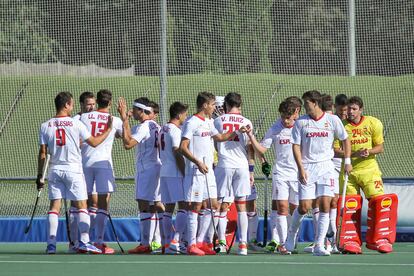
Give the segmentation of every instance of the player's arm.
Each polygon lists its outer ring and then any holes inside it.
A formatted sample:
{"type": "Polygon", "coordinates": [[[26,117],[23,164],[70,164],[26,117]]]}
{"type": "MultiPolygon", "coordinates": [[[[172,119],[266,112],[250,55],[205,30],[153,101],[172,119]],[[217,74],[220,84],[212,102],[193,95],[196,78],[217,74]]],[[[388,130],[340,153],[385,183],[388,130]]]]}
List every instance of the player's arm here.
{"type": "Polygon", "coordinates": [[[183,155],[181,153],[179,148],[175,147],[173,147],[173,152],[177,166],[179,170],[182,174],[184,177],[185,173],[185,163],[183,155]]]}
{"type": "Polygon", "coordinates": [[[138,144],[138,141],[132,138],[131,127],[130,129],[129,121],[129,117],[130,117],[127,110],[126,102],[124,98],[120,97],[118,100],[118,105],[117,109],[120,115],[120,117],[122,121],[122,139],[124,147],[124,148],[128,150],[132,148],[138,144]]]}
{"type": "Polygon", "coordinates": [[[108,117],[107,127],[103,133],[97,136],[91,136],[87,139],[84,141],[90,145],[90,146],[95,147],[99,145],[107,138],[110,133],[112,129],[112,127],[113,117],[111,116],[108,117]]]}
{"type": "Polygon", "coordinates": [[[212,136],[215,142],[223,142],[234,139],[236,136],[242,133],[246,132],[246,128],[247,127],[243,126],[239,128],[241,129],[235,130],[237,131],[222,133],[218,133],[212,136]]]}
{"type": "Polygon", "coordinates": [[[196,165],[201,173],[205,174],[208,172],[208,168],[206,164],[202,163],[204,162],[197,159],[196,159],[189,149],[190,140],[188,138],[182,137],[180,145],[180,150],[181,154],[196,165]]]}
{"type": "Polygon", "coordinates": [[[257,140],[254,135],[252,130],[250,126],[248,126],[250,125],[246,126],[246,132],[250,140],[251,144],[255,151],[259,156],[259,157],[263,157],[263,156],[267,150],[267,148],[261,145],[257,140]]]}
{"type": "Polygon", "coordinates": [[[251,143],[249,142],[248,141],[247,149],[247,153],[249,169],[250,177],[250,181],[251,187],[254,183],[254,172],[255,156],[255,152],[253,147],[251,143]]]}
{"type": "Polygon", "coordinates": [[[38,157],[38,162],[37,177],[36,181],[37,189],[39,190],[43,188],[44,187],[44,183],[39,181],[42,177],[43,172],[42,170],[46,159],[47,151],[47,147],[45,144],[41,144],[39,148],[38,157]]]}
{"type": "Polygon", "coordinates": [[[299,174],[299,180],[302,184],[306,184],[307,182],[307,178],[308,178],[306,170],[304,168],[302,160],[301,149],[299,144],[292,144],[292,148],[295,161],[297,165],[299,174]]]}

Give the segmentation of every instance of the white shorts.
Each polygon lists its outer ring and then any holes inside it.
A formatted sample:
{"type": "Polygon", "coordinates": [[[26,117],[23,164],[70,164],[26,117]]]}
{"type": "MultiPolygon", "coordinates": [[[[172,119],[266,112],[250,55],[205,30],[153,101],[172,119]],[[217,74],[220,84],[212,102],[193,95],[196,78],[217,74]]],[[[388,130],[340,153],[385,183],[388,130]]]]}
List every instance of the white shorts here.
{"type": "Polygon", "coordinates": [[[181,177],[160,177],[160,190],[161,194],[162,202],[168,204],[175,203],[180,201],[184,201],[184,195],[183,178],[181,177]]]}
{"type": "Polygon", "coordinates": [[[306,185],[300,183],[299,188],[299,200],[307,200],[314,199],[319,197],[324,196],[334,197],[335,183],[334,165],[331,160],[317,163],[304,164],[304,168],[308,175],[308,180],[306,185]]]}
{"type": "Polygon", "coordinates": [[[299,205],[299,181],[280,180],[275,177],[272,180],[272,200],[288,200],[291,204],[295,205],[299,205]]]}
{"type": "Polygon", "coordinates": [[[218,198],[223,200],[223,202],[233,202],[235,197],[245,197],[251,194],[250,181],[250,174],[247,168],[230,168],[216,167],[214,172],[217,184],[218,198]]]}
{"type": "Polygon", "coordinates": [[[257,195],[256,186],[254,185],[252,186],[251,186],[250,190],[250,194],[247,198],[246,201],[250,201],[255,200],[257,199],[257,195]]]}
{"type": "Polygon", "coordinates": [[[84,172],[88,195],[96,193],[99,194],[105,194],[114,192],[116,188],[115,180],[114,175],[112,169],[102,168],[84,168],[83,170],[84,172]]]}
{"type": "Polygon", "coordinates": [[[87,191],[85,180],[83,173],[77,173],[65,171],[57,170],[50,170],[48,177],[48,195],[50,200],[60,199],[64,198],[68,200],[75,201],[88,200],[87,191]]]}
{"type": "Polygon", "coordinates": [[[190,202],[201,202],[205,199],[212,198],[217,198],[217,189],[216,182],[214,174],[211,169],[207,174],[208,190],[207,188],[206,179],[206,175],[200,173],[196,167],[193,174],[187,174],[184,178],[184,189],[185,201],[190,202]]]}
{"type": "Polygon", "coordinates": [[[161,201],[160,186],[160,165],[154,165],[154,166],[144,171],[138,173],[135,178],[136,191],[135,196],[136,199],[150,201],[150,202],[157,201],[161,201]]]}
{"type": "Polygon", "coordinates": [[[334,188],[334,192],[335,194],[339,194],[339,181],[340,171],[338,171],[335,167],[334,172],[334,178],[335,184],[334,182],[335,187],[334,188]]]}

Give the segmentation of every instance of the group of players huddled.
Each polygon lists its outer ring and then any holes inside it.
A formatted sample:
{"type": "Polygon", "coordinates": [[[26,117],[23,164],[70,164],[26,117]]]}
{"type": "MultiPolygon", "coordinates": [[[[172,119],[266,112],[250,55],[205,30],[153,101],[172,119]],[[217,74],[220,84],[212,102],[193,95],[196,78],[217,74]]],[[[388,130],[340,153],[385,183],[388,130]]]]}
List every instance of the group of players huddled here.
{"type": "Polygon", "coordinates": [[[305,92],[301,98],[291,96],[282,101],[278,108],[280,116],[268,130],[261,141],[256,140],[254,127],[251,121],[242,115],[242,99],[240,94],[232,92],[223,97],[215,96],[209,92],[199,92],[196,101],[197,114],[187,116],[188,105],[177,101],[169,107],[169,122],[161,127],[157,122],[159,105],[145,97],[137,98],[129,109],[124,98],[119,98],[117,106],[119,117],[111,116],[112,94],[109,90],[100,90],[95,97],[92,92],[85,92],[80,96],[81,112],[73,118],[74,100],[69,92],[58,93],[55,99],[56,116],[42,124],[40,129],[37,188],[43,189],[42,170],[47,154],[51,156],[48,178],[48,192],[51,203],[47,219],[47,254],[56,254],[56,237],[62,198],[71,201],[69,220],[70,240],[69,251],[82,253],[109,254],[116,252],[103,241],[109,214],[109,203],[111,195],[116,189],[112,158],[112,146],[115,138],[121,138],[125,149],[136,148],[135,198],[138,204],[140,223],[140,244],[129,250],[129,254],[163,253],[167,254],[210,255],[228,252],[235,240],[226,238],[237,230],[238,242],[237,254],[246,256],[249,251],[276,252],[286,256],[296,252],[298,230],[305,215],[312,209],[315,242],[304,249],[316,256],[328,256],[332,253],[361,253],[361,189],[369,202],[366,247],[384,253],[391,253],[395,235],[397,197],[393,194],[384,194],[380,171],[375,156],[384,151],[383,126],[378,119],[362,114],[364,106],[361,98],[356,96],[348,98],[343,94],[337,95],[334,102],[332,97],[314,90],[305,92]],[[254,182],[255,159],[259,161],[266,176],[272,175],[272,212],[270,217],[271,241],[261,247],[257,240],[258,216],[256,212],[256,192],[254,182]],[[345,183],[346,193],[340,231],[337,232],[339,195],[345,183]],[[274,169],[265,161],[264,154],[272,146],[274,153],[274,169]],[[136,126],[130,127],[130,117],[139,122],[136,126]],[[88,236],[92,230],[95,234],[93,244],[88,236]],[[230,219],[230,210],[236,210],[237,216],[230,219]],[[307,114],[299,116],[303,105],[307,114]],[[230,230],[230,221],[238,224],[230,230]],[[174,210],[176,214],[174,224],[172,219],[174,210]]]}

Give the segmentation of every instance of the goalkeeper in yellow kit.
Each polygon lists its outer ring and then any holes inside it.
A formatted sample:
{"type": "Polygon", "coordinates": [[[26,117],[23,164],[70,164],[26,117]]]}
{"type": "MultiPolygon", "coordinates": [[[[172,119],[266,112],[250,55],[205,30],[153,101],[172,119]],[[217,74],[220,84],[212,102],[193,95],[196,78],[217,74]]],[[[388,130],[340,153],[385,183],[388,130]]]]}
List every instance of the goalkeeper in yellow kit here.
{"type": "MultiPolygon", "coordinates": [[[[370,249],[376,250],[382,253],[387,253],[392,252],[392,244],[395,239],[395,233],[397,200],[396,195],[384,195],[383,183],[381,178],[382,174],[376,160],[376,155],[384,152],[384,147],[383,126],[380,120],[371,116],[363,116],[363,102],[361,98],[354,96],[349,99],[348,104],[348,118],[343,121],[346,130],[351,141],[351,161],[353,169],[349,176],[348,183],[346,188],[347,202],[348,204],[348,196],[355,198],[359,196],[361,190],[363,191],[366,198],[369,202],[368,219],[367,242],[366,246],[370,249]]],[[[343,251],[351,253],[361,254],[361,234],[353,235],[353,231],[352,225],[347,229],[348,225],[341,232],[341,239],[343,239],[343,251]]],[[[356,229],[360,229],[360,210],[362,204],[358,204],[359,215],[350,219],[351,223],[353,220],[357,225],[356,229]]],[[[340,178],[343,182],[344,177],[343,172],[340,178]]],[[[356,202],[363,202],[358,197],[356,202]]]]}

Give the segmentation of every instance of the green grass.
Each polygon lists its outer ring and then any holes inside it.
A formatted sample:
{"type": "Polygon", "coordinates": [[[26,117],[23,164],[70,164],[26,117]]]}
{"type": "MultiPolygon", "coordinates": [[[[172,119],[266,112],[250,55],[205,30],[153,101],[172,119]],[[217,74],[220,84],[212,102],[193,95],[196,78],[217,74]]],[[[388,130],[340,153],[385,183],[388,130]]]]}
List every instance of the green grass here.
{"type": "MultiPolygon", "coordinates": [[[[375,116],[382,120],[387,132],[384,154],[378,158],[385,177],[405,177],[414,176],[414,168],[411,164],[411,159],[414,154],[414,149],[411,144],[412,131],[414,124],[412,117],[412,105],[414,101],[414,76],[386,77],[363,76],[357,77],[284,75],[262,74],[242,74],[240,75],[194,75],[174,76],[168,77],[168,104],[178,100],[189,103],[192,113],[195,109],[195,98],[198,92],[208,90],[222,96],[231,91],[236,91],[242,94],[244,102],[243,113],[254,122],[266,111],[266,118],[259,132],[260,136],[278,117],[277,109],[281,100],[288,96],[295,95],[299,96],[306,90],[315,89],[334,95],[341,93],[360,96],[365,100],[366,114],[375,116]],[[283,87],[277,94],[270,106],[269,101],[278,83],[284,83],[283,87]]],[[[57,77],[0,77],[1,96],[0,101],[0,122],[3,122],[5,116],[15,95],[25,80],[30,81],[25,94],[0,137],[1,164],[0,169],[0,177],[28,177],[36,175],[36,155],[38,150],[37,139],[40,124],[55,114],[53,100],[58,91],[71,91],[77,99],[81,92],[88,90],[96,92],[98,89],[105,88],[112,90],[115,97],[124,96],[130,103],[135,98],[142,96],[148,91],[147,95],[152,99],[159,101],[159,77],[134,77],[93,78],[57,77]]],[[[134,176],[134,151],[124,151],[118,140],[113,151],[116,173],[117,177],[134,176]]]]}
{"type": "MultiPolygon", "coordinates": [[[[67,244],[58,244],[58,255],[44,255],[45,244],[36,243],[30,244],[13,244],[5,243],[0,245],[0,264],[1,270],[0,275],[69,275],[83,274],[104,275],[200,275],[313,275],[323,276],[358,275],[394,276],[403,275],[411,275],[414,264],[414,243],[399,243],[394,245],[395,253],[384,255],[376,252],[365,250],[363,255],[333,255],[329,257],[316,257],[303,253],[298,255],[286,256],[258,253],[252,253],[247,256],[227,255],[198,257],[190,256],[144,255],[123,255],[117,254],[112,256],[94,255],[74,255],[66,254],[67,244]]],[[[124,244],[125,249],[133,248],[136,244],[124,244]]],[[[116,243],[111,245],[117,250],[116,243]]],[[[300,244],[300,250],[306,245],[300,244]]]]}

